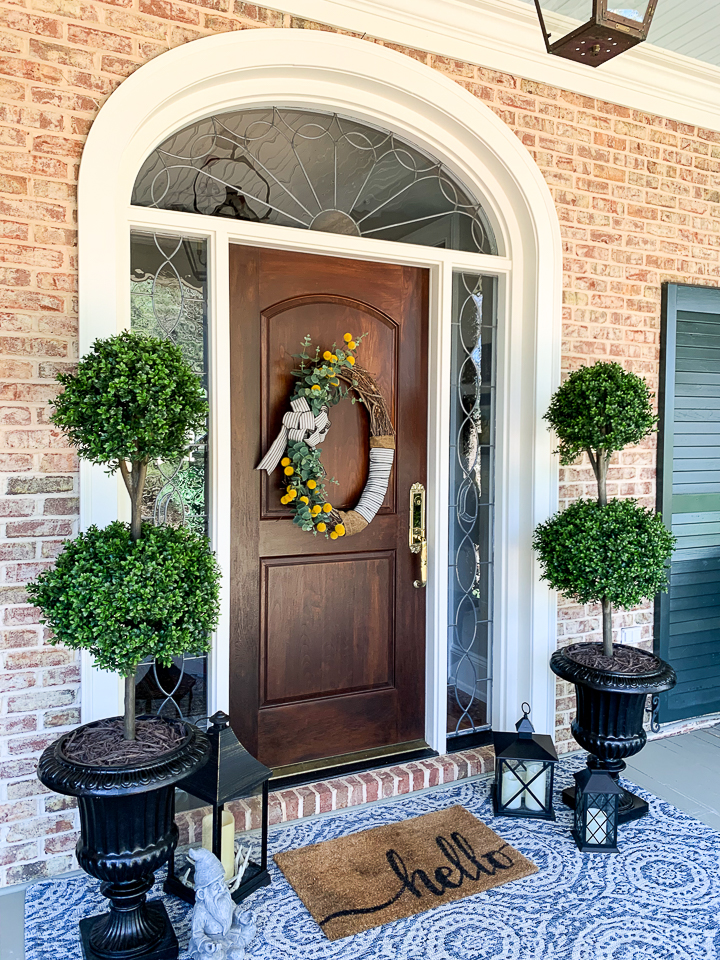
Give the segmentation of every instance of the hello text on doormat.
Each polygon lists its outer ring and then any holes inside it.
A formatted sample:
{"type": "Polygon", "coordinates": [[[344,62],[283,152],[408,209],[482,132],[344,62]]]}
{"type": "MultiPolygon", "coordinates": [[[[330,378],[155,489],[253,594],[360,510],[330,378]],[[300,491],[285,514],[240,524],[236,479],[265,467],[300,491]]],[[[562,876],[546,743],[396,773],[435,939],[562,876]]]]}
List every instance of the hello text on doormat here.
{"type": "Polygon", "coordinates": [[[537,872],[537,867],[463,807],[454,805],[448,809],[276,855],[274,859],[329,940],[335,940],[478,893],[537,872]]]}

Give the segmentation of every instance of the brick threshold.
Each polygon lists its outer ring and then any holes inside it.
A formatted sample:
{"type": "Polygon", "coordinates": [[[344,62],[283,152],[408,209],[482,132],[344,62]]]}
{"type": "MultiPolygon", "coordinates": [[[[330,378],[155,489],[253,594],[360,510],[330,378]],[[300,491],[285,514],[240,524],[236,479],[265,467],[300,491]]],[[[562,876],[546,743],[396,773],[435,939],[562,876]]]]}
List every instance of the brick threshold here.
{"type": "MultiPolygon", "coordinates": [[[[488,745],[469,750],[325,780],[272,792],[269,797],[269,822],[271,826],[398,797],[430,788],[452,783],[492,772],[494,768],[494,750],[488,745]]],[[[202,818],[210,811],[209,806],[176,814],[176,820],[180,833],[180,846],[202,842],[202,818]]],[[[260,828],[260,797],[247,800],[232,801],[226,808],[234,815],[237,833],[260,828]]]]}

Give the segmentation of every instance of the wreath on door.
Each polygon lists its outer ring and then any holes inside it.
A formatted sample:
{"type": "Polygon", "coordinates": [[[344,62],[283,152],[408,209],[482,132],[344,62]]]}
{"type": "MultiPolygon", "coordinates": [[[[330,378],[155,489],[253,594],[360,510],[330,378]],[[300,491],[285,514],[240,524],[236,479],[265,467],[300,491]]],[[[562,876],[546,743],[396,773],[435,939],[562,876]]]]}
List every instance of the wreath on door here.
{"type": "Polygon", "coordinates": [[[372,375],[357,364],[354,353],[365,335],[356,339],[346,332],[341,349],[336,344],[321,354],[319,346],[311,353],[311,337],[305,337],[300,354],[295,356],[300,366],[291,372],[296,381],[289,402],[290,410],[284,415],[280,432],[257,469],[273,473],[278,466],[282,467],[283,495],[280,502],[291,509],[294,523],[314,535],[321,533],[333,540],[359,533],[373,520],[384,500],[394,459],[395,435],[385,401],[372,375]],[[346,398],[364,404],[369,414],[370,430],[369,470],[365,486],[356,507],[346,512],[333,507],[326,492],[326,483],[338,481],[327,477],[322,463],[320,446],[330,429],[329,408],[346,398]]]}

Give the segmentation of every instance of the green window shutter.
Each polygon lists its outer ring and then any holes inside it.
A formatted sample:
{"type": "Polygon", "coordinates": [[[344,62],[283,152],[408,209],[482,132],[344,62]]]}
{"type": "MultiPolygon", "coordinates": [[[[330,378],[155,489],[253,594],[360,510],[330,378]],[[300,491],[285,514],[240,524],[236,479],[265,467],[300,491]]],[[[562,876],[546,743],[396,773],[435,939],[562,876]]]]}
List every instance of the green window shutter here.
{"type": "Polygon", "coordinates": [[[714,288],[669,284],[663,288],[663,315],[659,401],[660,419],[658,458],[658,508],[679,542],[670,563],[670,591],[657,597],[655,614],[656,651],[673,664],[678,674],[678,685],[660,698],[660,718],[666,722],[720,711],[720,290],[714,288]]]}

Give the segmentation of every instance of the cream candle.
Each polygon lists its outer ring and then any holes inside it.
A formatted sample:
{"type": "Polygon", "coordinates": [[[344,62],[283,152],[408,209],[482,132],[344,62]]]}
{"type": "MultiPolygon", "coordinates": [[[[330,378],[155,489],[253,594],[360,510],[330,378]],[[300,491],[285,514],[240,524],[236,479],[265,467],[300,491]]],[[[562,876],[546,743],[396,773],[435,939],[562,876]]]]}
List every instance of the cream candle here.
{"type": "Polygon", "coordinates": [[[607,816],[605,812],[599,808],[595,807],[588,807],[587,812],[587,839],[588,843],[599,844],[605,844],[607,841],[607,816]]]}
{"type": "MultiPolygon", "coordinates": [[[[234,874],[234,862],[235,820],[231,813],[225,809],[222,814],[221,837],[221,862],[225,872],[225,879],[230,880],[234,874]]],[[[202,821],[202,847],[212,852],[212,836],[213,818],[212,814],[207,814],[202,821]]]]}
{"type": "Polygon", "coordinates": [[[501,799],[502,805],[508,809],[513,810],[519,809],[522,803],[522,797],[523,795],[522,786],[526,778],[526,773],[525,766],[519,762],[512,772],[508,764],[504,764],[502,778],[502,795],[501,799]],[[514,797],[517,792],[518,795],[514,797]]]}
{"type": "Polygon", "coordinates": [[[526,762],[525,766],[526,770],[525,782],[529,785],[523,795],[524,803],[526,809],[531,812],[538,812],[544,809],[544,804],[547,785],[547,770],[543,770],[544,765],[540,762],[526,762]]]}

